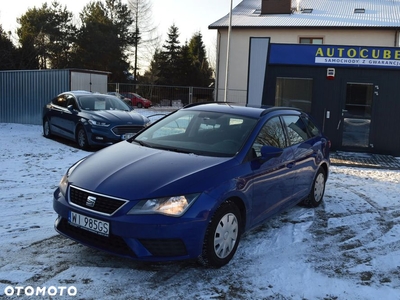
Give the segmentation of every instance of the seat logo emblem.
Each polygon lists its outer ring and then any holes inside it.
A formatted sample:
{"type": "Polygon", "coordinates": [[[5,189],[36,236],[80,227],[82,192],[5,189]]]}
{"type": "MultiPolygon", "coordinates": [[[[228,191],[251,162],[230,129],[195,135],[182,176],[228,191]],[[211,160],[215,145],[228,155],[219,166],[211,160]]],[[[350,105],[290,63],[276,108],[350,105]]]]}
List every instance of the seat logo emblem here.
{"type": "Polygon", "coordinates": [[[89,196],[88,195],[86,202],[86,206],[90,207],[94,207],[97,199],[95,198],[97,197],[89,196]]]}

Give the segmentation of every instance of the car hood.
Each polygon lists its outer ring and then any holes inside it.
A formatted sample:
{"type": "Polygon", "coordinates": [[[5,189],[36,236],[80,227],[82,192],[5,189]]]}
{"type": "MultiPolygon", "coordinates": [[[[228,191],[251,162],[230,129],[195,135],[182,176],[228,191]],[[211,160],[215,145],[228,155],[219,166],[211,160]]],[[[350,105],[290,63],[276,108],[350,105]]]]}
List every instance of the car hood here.
{"type": "Polygon", "coordinates": [[[110,123],[120,123],[144,124],[149,122],[148,118],[138,113],[133,111],[111,110],[102,110],[98,111],[86,111],[87,117],[94,120],[110,123]]]}
{"type": "Polygon", "coordinates": [[[202,156],[150,148],[124,141],[103,149],[92,155],[79,164],[69,176],[69,182],[78,187],[99,193],[121,198],[133,200],[201,192],[215,185],[215,178],[222,176],[222,170],[227,169],[235,160],[234,158],[202,156]]]}

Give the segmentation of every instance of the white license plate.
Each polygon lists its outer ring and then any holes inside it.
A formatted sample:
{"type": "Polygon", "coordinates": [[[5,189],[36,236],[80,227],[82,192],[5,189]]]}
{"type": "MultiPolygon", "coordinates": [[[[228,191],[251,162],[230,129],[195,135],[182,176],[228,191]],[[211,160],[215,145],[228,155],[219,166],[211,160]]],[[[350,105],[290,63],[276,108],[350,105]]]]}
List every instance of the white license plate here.
{"type": "Polygon", "coordinates": [[[100,235],[107,236],[109,235],[109,223],[93,218],[83,215],[70,211],[69,218],[69,223],[74,226],[93,232],[100,235]]]}
{"type": "Polygon", "coordinates": [[[125,140],[130,138],[134,136],[136,134],[134,133],[127,133],[123,135],[122,134],[122,139],[125,140]]]}

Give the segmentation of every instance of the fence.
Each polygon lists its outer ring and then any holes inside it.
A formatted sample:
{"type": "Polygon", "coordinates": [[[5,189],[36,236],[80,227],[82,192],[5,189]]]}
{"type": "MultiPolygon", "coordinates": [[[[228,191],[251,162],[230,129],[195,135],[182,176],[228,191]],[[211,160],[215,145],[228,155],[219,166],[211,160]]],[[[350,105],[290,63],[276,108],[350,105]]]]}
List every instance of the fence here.
{"type": "Polygon", "coordinates": [[[175,103],[179,103],[182,105],[201,102],[210,102],[214,101],[214,89],[212,88],[189,87],[183,86],[166,86],[152,85],[136,84],[114,83],[108,83],[108,92],[134,92],[152,101],[154,105],[167,106],[171,106],[175,103]]]}

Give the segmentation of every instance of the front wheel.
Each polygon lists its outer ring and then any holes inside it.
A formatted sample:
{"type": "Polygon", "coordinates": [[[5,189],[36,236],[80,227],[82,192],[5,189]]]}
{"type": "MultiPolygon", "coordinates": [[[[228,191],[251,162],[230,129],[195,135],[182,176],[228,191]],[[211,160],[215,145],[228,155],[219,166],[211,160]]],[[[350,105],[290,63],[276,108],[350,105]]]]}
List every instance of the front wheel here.
{"type": "Polygon", "coordinates": [[[319,206],[322,201],[325,189],[326,180],[326,176],[325,171],[321,168],[320,168],[317,173],[314,180],[310,193],[307,197],[307,198],[302,201],[302,204],[309,207],[315,207],[319,206]]]}
{"type": "Polygon", "coordinates": [[[237,249],[240,240],[242,223],[240,212],[236,205],[231,202],[224,202],[217,210],[212,218],[210,223],[207,229],[204,241],[202,254],[199,260],[203,265],[219,268],[227,264],[233,257],[237,249]]]}
{"type": "Polygon", "coordinates": [[[50,124],[48,119],[45,119],[43,123],[43,133],[44,137],[49,138],[52,136],[51,130],[50,128],[50,124]]]}
{"type": "Polygon", "coordinates": [[[79,127],[76,135],[77,143],[79,147],[79,148],[84,149],[88,149],[89,147],[89,145],[87,135],[83,127],[79,127]]]}

